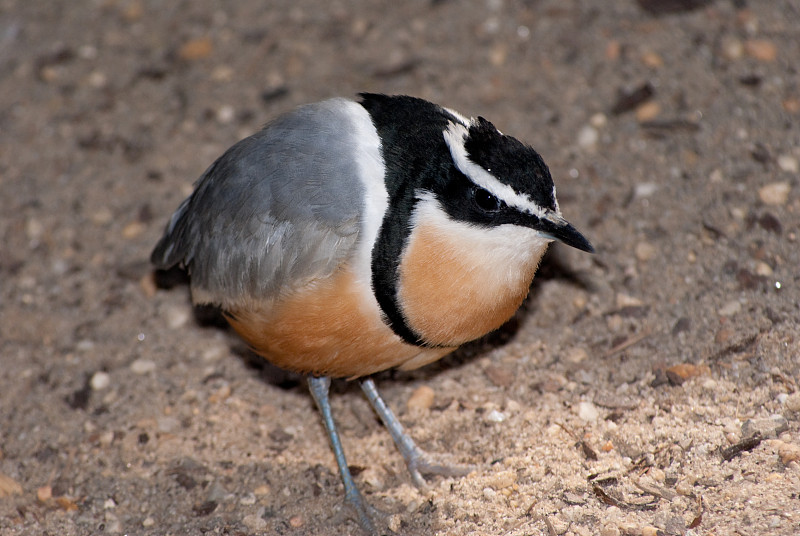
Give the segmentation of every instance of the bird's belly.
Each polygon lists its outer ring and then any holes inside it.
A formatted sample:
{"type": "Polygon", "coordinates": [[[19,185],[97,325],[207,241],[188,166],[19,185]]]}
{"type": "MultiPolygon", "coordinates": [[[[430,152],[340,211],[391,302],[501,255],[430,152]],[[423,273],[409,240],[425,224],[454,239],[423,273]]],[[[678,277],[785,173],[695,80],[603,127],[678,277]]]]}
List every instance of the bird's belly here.
{"type": "Polygon", "coordinates": [[[454,348],[426,348],[405,343],[382,321],[377,303],[370,301],[370,289],[361,288],[353,272],[344,268],[328,279],[315,282],[303,289],[269,303],[244,306],[228,310],[228,319],[232,327],[255,351],[277,366],[302,373],[352,378],[367,375],[393,367],[412,368],[429,363],[451,352],[454,348]]]}

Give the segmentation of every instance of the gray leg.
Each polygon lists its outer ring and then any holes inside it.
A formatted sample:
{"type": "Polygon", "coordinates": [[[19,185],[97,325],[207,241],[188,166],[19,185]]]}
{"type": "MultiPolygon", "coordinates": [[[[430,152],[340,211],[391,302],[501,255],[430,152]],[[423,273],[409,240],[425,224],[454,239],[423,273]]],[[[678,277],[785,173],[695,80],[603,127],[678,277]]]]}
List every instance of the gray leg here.
{"type": "Polygon", "coordinates": [[[323,422],[327,431],[345,490],[345,500],[355,511],[362,528],[371,535],[377,534],[371,515],[374,511],[363,498],[356,486],[350,472],[332,415],[329,400],[329,389],[331,381],[329,377],[318,377],[308,376],[309,389],[323,418],[323,422]]]}
{"type": "Polygon", "coordinates": [[[417,446],[413,440],[405,431],[402,425],[391,410],[382,399],[372,379],[368,378],[361,381],[361,386],[366,396],[388,430],[401,454],[405,460],[413,481],[418,488],[425,489],[427,486],[422,474],[438,474],[448,476],[462,476],[467,474],[474,468],[467,466],[449,466],[436,463],[430,460],[428,455],[417,446]]]}

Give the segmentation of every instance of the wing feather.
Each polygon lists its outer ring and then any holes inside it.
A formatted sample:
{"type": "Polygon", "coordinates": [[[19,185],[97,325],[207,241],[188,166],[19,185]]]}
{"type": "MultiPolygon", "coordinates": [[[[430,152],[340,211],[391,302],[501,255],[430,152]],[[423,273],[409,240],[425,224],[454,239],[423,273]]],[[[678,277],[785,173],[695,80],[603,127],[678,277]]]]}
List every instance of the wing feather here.
{"type": "Polygon", "coordinates": [[[180,264],[189,269],[195,301],[229,305],[252,299],[271,299],[285,289],[295,288],[331,274],[352,255],[358,239],[363,212],[364,190],[354,152],[358,150],[355,128],[344,99],[333,99],[299,108],[278,118],[260,131],[234,145],[210,166],[196,183],[194,193],[181,204],[170,220],[163,236],[152,253],[151,260],[160,269],[180,264]]]}

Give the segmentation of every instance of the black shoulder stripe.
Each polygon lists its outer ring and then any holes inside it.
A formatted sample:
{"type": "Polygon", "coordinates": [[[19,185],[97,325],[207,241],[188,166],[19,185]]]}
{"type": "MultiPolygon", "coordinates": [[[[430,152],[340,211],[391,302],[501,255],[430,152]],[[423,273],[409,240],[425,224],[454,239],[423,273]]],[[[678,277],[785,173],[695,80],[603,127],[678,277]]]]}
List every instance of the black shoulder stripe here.
{"type": "Polygon", "coordinates": [[[411,216],[417,201],[416,194],[418,190],[428,188],[442,173],[443,166],[452,166],[450,155],[442,135],[450,122],[457,121],[451,113],[437,105],[414,97],[361,94],[361,103],[369,113],[381,139],[381,147],[386,170],[385,182],[389,198],[389,209],[384,217],[376,243],[373,249],[371,262],[373,291],[381,309],[392,330],[407,343],[422,346],[428,345],[410,328],[403,314],[398,297],[399,267],[401,256],[411,230],[411,216]]]}

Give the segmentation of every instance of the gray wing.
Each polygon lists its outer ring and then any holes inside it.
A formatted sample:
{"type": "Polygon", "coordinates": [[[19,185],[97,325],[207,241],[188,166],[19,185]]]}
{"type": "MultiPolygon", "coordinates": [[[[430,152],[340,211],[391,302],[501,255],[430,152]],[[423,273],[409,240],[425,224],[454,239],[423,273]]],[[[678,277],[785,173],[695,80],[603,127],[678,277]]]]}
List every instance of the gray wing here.
{"type": "Polygon", "coordinates": [[[195,192],[182,203],[172,217],[163,236],[152,253],[151,260],[160,269],[182,264],[189,270],[194,300],[227,305],[251,299],[270,299],[283,289],[299,286],[311,280],[331,274],[351,253],[357,240],[363,207],[363,188],[354,159],[355,133],[343,99],[334,99],[299,108],[278,118],[259,132],[237,143],[208,168],[195,185],[195,192]]]}

